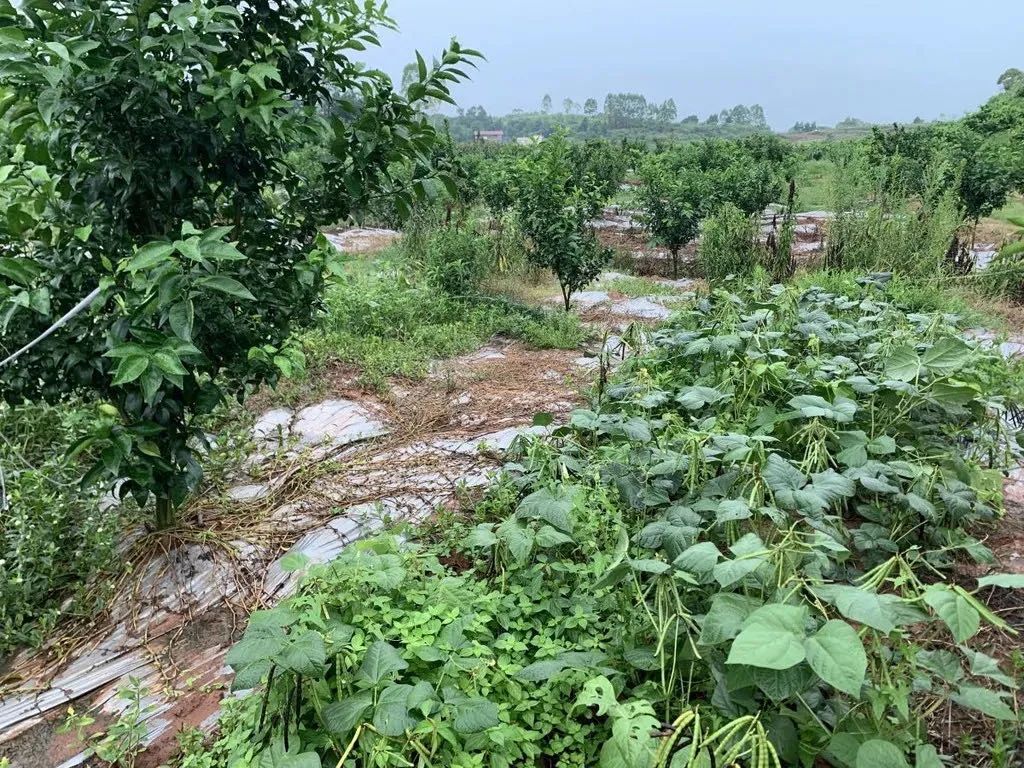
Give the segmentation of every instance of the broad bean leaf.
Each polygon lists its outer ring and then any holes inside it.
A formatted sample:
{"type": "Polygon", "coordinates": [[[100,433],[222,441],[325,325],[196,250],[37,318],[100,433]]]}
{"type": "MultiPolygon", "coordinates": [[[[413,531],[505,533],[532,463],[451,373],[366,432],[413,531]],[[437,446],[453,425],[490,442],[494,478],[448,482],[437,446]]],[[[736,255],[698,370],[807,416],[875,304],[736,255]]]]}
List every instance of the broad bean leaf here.
{"type": "Polygon", "coordinates": [[[733,642],[726,664],[739,664],[770,669],[787,669],[803,661],[807,657],[804,644],[807,613],[806,607],[780,604],[770,604],[757,609],[744,621],[742,630],[733,642]]]}

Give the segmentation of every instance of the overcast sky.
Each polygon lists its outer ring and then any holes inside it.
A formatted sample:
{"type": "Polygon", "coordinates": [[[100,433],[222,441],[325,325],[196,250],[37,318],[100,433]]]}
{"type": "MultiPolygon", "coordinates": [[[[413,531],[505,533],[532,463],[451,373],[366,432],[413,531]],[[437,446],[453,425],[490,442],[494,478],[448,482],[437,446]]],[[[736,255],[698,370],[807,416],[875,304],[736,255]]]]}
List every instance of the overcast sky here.
{"type": "Polygon", "coordinates": [[[1024,0],[814,0],[591,0],[390,0],[389,11],[401,27],[400,33],[383,35],[383,49],[366,55],[368,62],[387,71],[398,81],[403,66],[418,48],[427,57],[440,51],[452,36],[487,55],[470,84],[459,86],[454,94],[462,107],[482,104],[489,112],[502,114],[517,108],[537,110],[544,94],[549,92],[558,110],[566,96],[580,103],[590,96],[601,102],[608,91],[636,91],[657,102],[674,97],[680,118],[693,112],[702,116],[739,103],[761,103],[772,126],[783,130],[797,120],[833,124],[849,115],[877,122],[960,116],[996,93],[999,73],[1012,66],[1024,68],[1024,0]]]}

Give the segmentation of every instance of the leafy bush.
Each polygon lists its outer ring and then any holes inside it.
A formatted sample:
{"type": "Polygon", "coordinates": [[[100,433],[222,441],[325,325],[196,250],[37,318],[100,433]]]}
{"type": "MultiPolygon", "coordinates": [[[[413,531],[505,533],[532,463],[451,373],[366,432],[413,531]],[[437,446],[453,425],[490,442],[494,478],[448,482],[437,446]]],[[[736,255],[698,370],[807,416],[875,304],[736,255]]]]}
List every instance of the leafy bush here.
{"type": "Polygon", "coordinates": [[[838,165],[832,181],[831,206],[834,216],[828,223],[825,258],[825,268],[865,273],[889,271],[926,278],[944,275],[956,270],[962,258],[960,232],[964,222],[953,192],[945,186],[942,166],[929,166],[925,171],[929,181],[922,197],[910,198],[905,188],[887,189],[889,169],[870,166],[866,158],[855,154],[838,165]]]}
{"type": "MultiPolygon", "coordinates": [[[[999,476],[1013,442],[1000,412],[1021,397],[1021,376],[998,353],[969,344],[942,316],[908,314],[869,287],[853,297],[775,287],[739,295],[717,292],[652,335],[652,352],[631,361],[591,410],[580,410],[550,438],[525,444],[467,525],[432,529],[414,545],[386,537],[351,547],[335,563],[311,568],[300,594],[273,611],[257,613],[227,660],[237,671],[235,688],[266,687],[233,710],[220,739],[205,755],[185,758],[190,768],[283,763],[287,759],[359,768],[425,764],[464,766],[546,765],[654,768],[702,765],[812,765],[824,761],[839,768],[942,763],[928,739],[928,714],[952,706],[1016,727],[1011,679],[996,660],[970,645],[984,622],[1007,626],[965,587],[935,579],[958,552],[984,561],[991,555],[966,529],[999,514],[999,476]]],[[[980,588],[1021,586],[1019,575],[982,577],[980,588]]]]}
{"type": "Polygon", "coordinates": [[[1014,239],[1003,246],[989,265],[980,275],[980,288],[989,295],[1007,299],[1019,304],[1024,304],[1024,218],[1008,217],[1007,221],[1019,228],[1014,239]]]}
{"type": "Polygon", "coordinates": [[[700,171],[693,169],[674,169],[666,166],[662,156],[653,155],[646,158],[639,171],[642,182],[639,192],[639,197],[644,223],[651,235],[668,247],[672,259],[673,277],[678,277],[679,251],[699,234],[701,220],[706,214],[705,206],[712,191],[710,180],[700,171]]]}
{"type": "Polygon", "coordinates": [[[66,457],[68,450],[93,429],[96,420],[111,420],[111,416],[66,402],[58,406],[0,407],[0,460],[6,492],[6,507],[0,507],[0,657],[19,646],[39,644],[61,615],[87,613],[92,606],[83,603],[86,583],[113,567],[124,508],[102,503],[97,492],[80,490],[81,462],[66,457]]]}
{"type": "Polygon", "coordinates": [[[529,155],[519,161],[515,168],[512,195],[523,231],[529,237],[531,245],[528,258],[537,266],[551,270],[558,278],[566,311],[570,308],[571,295],[594,280],[610,259],[610,251],[600,246],[589,223],[598,213],[602,200],[600,188],[589,175],[578,177],[571,162],[570,146],[564,136],[558,135],[544,141],[529,155]]]}
{"type": "Polygon", "coordinates": [[[430,239],[426,250],[425,267],[427,279],[430,284],[453,296],[469,296],[476,293],[487,272],[490,259],[488,240],[468,228],[449,227],[436,231],[430,239]]]}
{"type": "Polygon", "coordinates": [[[352,52],[377,43],[376,29],[393,26],[383,3],[332,0],[322,6],[288,2],[272,10],[247,4],[237,7],[201,0],[143,6],[94,0],[29,0],[0,7],[1,49],[7,65],[0,74],[6,116],[0,159],[5,180],[0,196],[8,215],[3,218],[0,297],[5,341],[13,350],[39,335],[87,296],[95,300],[53,336],[1,371],[5,401],[58,400],[69,393],[84,393],[111,403],[120,421],[96,436],[105,452],[87,479],[107,481],[142,504],[154,496],[158,526],[171,525],[174,511],[203,477],[197,449],[206,440],[196,421],[229,397],[242,397],[264,381],[272,383],[297,362],[287,339],[314,316],[330,251],[314,249],[318,225],[357,213],[376,195],[388,194],[407,211],[414,197],[427,198],[439,182],[424,161],[437,134],[418,107],[424,99],[449,99],[447,87],[462,77],[458,66],[479,55],[453,42],[433,68],[422,67],[406,96],[395,93],[389,78],[350,59],[352,52]],[[330,148],[316,183],[285,162],[290,151],[315,141],[330,148]],[[397,186],[391,172],[412,165],[410,183],[397,186]]]}
{"type": "Polygon", "coordinates": [[[729,276],[743,276],[751,273],[760,261],[760,249],[757,226],[750,217],[734,205],[727,203],[703,222],[697,258],[699,271],[710,283],[717,283],[729,276]]]}

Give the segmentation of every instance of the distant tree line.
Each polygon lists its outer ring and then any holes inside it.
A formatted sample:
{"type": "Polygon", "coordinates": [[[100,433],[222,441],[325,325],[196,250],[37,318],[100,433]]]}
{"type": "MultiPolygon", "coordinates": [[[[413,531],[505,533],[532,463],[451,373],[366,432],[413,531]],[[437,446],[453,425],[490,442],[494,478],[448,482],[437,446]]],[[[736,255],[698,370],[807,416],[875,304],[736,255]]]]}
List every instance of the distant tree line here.
{"type": "Polygon", "coordinates": [[[664,135],[679,138],[737,137],[769,130],[764,110],[760,105],[738,105],[710,114],[703,122],[697,114],[689,114],[681,120],[675,100],[670,98],[662,102],[647,99],[642,93],[607,93],[601,105],[595,97],[587,97],[581,104],[569,96],[560,101],[561,111],[556,110],[556,102],[551,94],[543,94],[538,112],[531,112],[517,109],[507,116],[490,115],[482,105],[459,110],[456,116],[447,118],[452,136],[457,141],[469,141],[480,130],[502,130],[508,139],[539,135],[548,135],[560,129],[585,138],[664,135]]]}

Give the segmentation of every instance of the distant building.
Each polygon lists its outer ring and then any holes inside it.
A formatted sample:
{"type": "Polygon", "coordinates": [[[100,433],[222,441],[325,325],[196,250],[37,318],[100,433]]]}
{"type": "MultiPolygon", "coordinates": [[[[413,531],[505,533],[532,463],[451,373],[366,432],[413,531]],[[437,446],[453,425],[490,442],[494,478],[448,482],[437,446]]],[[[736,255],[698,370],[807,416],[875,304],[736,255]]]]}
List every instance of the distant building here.
{"type": "Polygon", "coordinates": [[[480,142],[503,143],[505,139],[503,130],[476,130],[474,133],[474,139],[480,142]]]}

